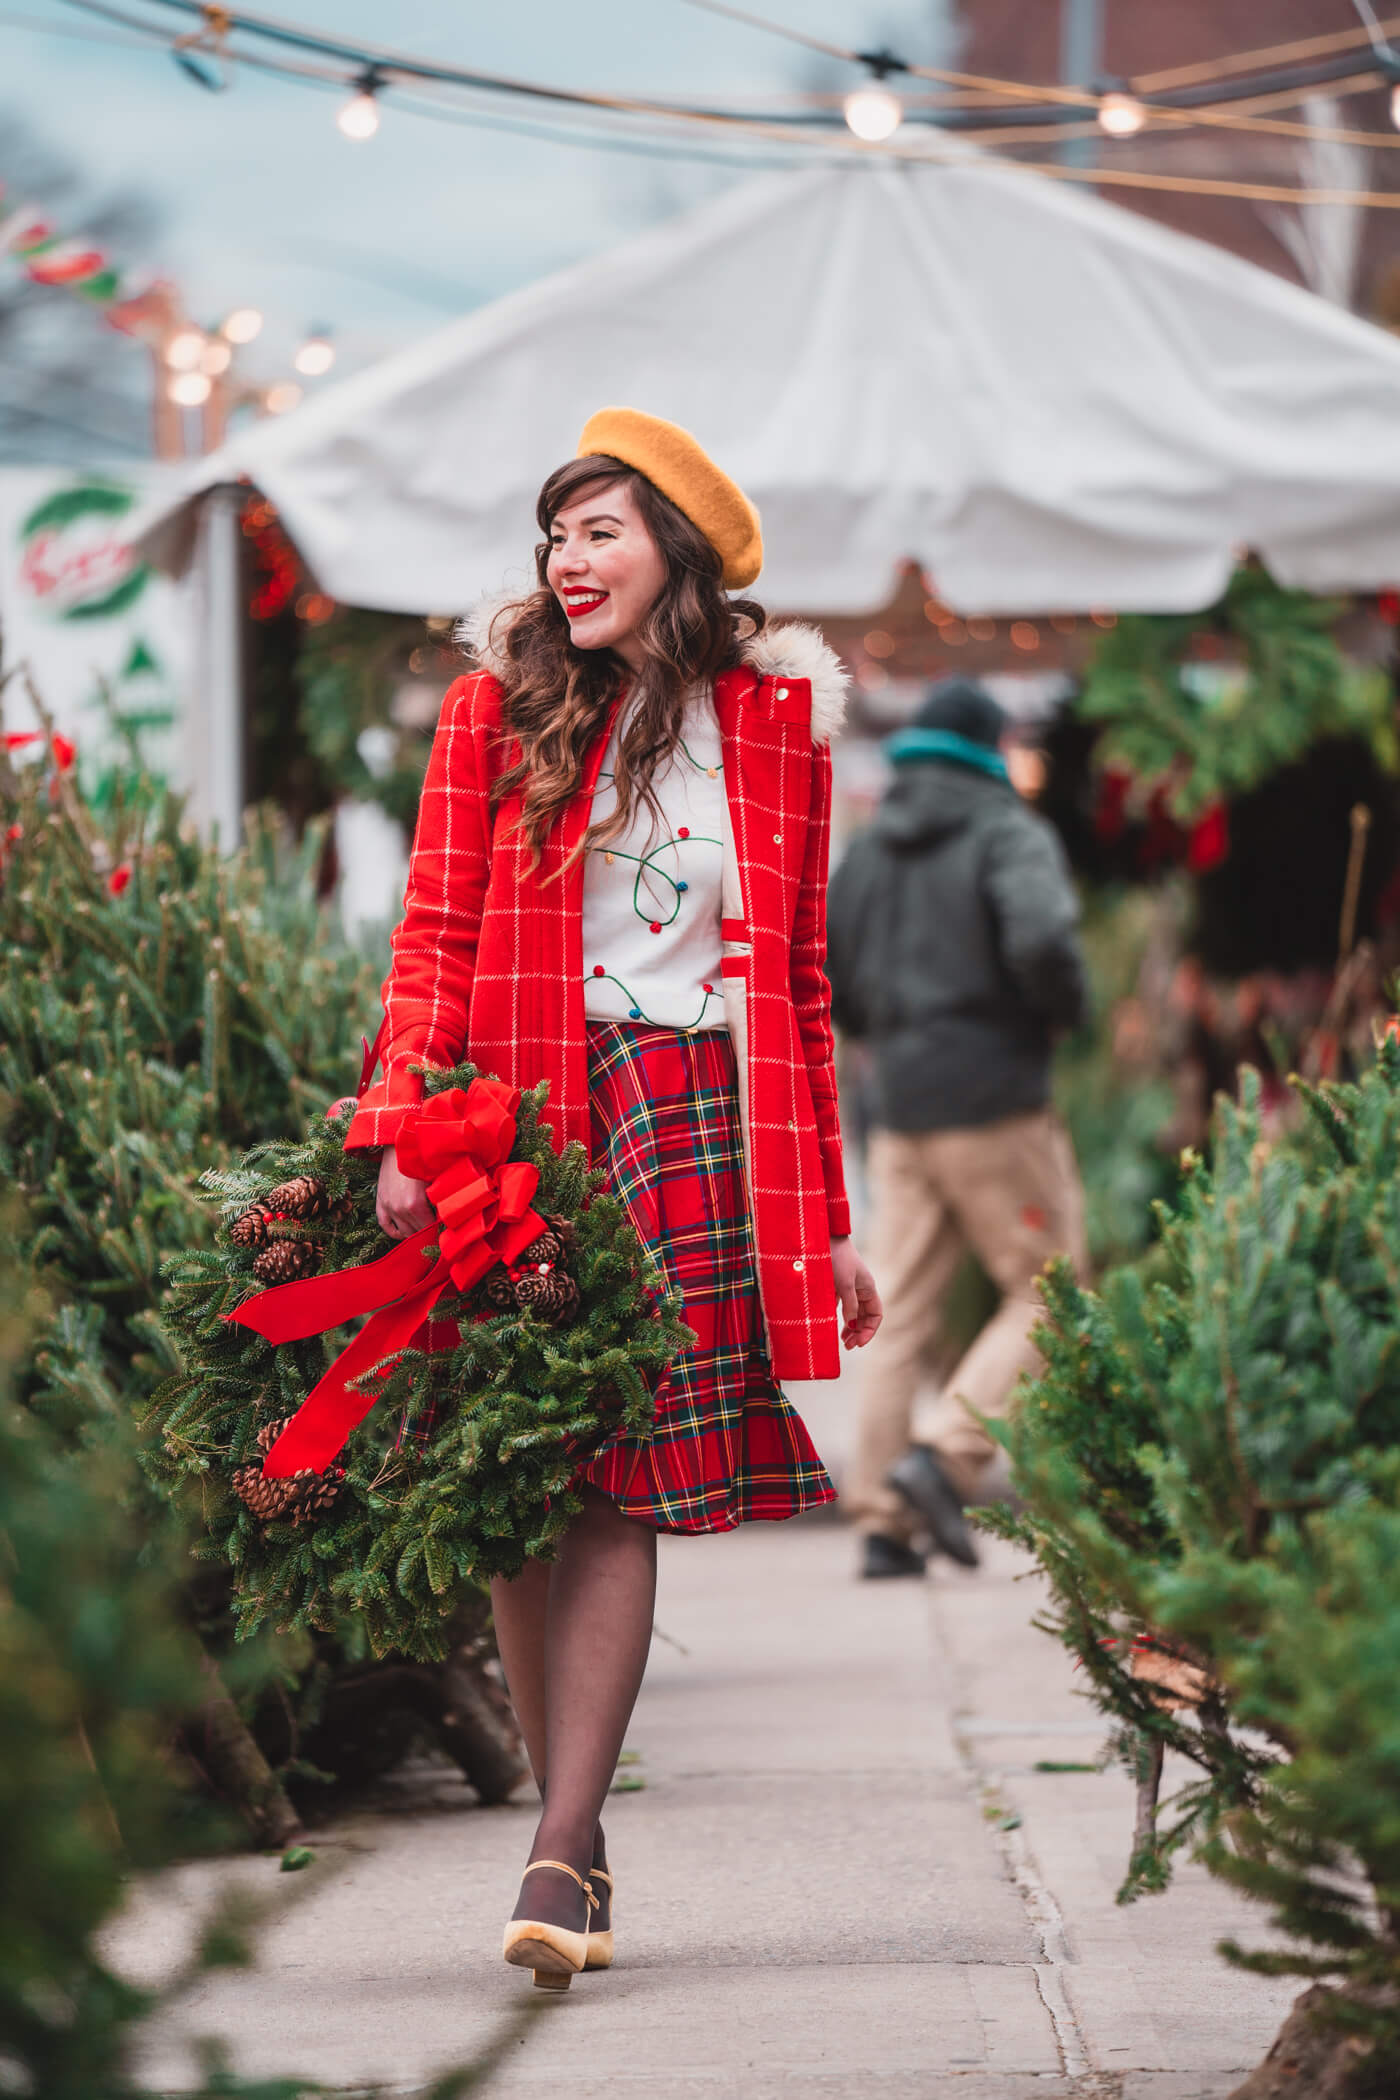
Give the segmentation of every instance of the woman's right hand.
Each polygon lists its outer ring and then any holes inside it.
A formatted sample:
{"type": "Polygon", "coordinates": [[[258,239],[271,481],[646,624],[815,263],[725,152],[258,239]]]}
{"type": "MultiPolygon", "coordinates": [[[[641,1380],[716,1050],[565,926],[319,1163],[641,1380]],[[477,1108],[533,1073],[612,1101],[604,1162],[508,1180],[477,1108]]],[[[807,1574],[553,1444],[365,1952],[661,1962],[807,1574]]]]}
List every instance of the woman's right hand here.
{"type": "Polygon", "coordinates": [[[377,1191],[377,1217],[382,1230],[395,1240],[407,1238],[435,1222],[435,1214],[426,1194],[426,1184],[403,1173],[398,1166],[395,1149],[391,1145],[382,1152],[377,1191]]]}

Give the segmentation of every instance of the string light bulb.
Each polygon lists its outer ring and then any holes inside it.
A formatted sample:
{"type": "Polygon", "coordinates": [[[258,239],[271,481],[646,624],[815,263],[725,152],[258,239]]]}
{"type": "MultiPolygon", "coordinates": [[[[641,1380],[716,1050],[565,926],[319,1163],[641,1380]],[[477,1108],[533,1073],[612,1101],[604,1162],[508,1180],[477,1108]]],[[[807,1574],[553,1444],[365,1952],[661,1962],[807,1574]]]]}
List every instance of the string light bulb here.
{"type": "Polygon", "coordinates": [[[241,307],[230,312],[221,325],[220,333],[230,344],[245,345],[252,342],[262,330],[264,317],[258,309],[251,307],[241,307]]]}
{"type": "Polygon", "coordinates": [[[901,99],[885,83],[889,74],[908,72],[908,64],[887,48],[855,54],[868,69],[872,77],[845,97],[842,106],[846,124],[856,137],[867,143],[880,143],[892,137],[905,119],[901,99]]]}
{"type": "Polygon", "coordinates": [[[274,384],[267,389],[263,397],[263,406],[267,413],[277,415],[289,412],[299,405],[303,397],[303,389],[292,381],[282,381],[274,384]]]}
{"type": "Polygon", "coordinates": [[[168,396],[178,407],[201,407],[209,398],[212,391],[212,381],[208,375],[198,370],[187,370],[174,373],[168,384],[168,396]]]}
{"type": "Polygon", "coordinates": [[[186,327],[178,330],[165,345],[164,360],[172,371],[187,373],[197,371],[205,354],[207,340],[202,330],[192,327],[186,327]]]}
{"type": "Polygon", "coordinates": [[[315,328],[297,350],[293,362],[298,373],[307,378],[319,378],[330,370],[335,361],[336,351],[325,328],[315,328]]]}
{"type": "Polygon", "coordinates": [[[1120,139],[1132,137],[1142,130],[1147,120],[1147,109],[1137,97],[1123,89],[1112,89],[1101,96],[1097,111],[1097,125],[1107,136],[1120,139]]]}
{"type": "Polygon", "coordinates": [[[343,136],[354,142],[363,142],[372,138],[379,130],[380,116],[377,95],[382,82],[381,76],[371,67],[357,77],[353,98],[343,105],[337,116],[337,125],[343,136]]]}
{"type": "Polygon", "coordinates": [[[220,376],[227,371],[232,361],[233,349],[226,339],[216,336],[206,340],[201,356],[199,370],[212,377],[220,376]]]}
{"type": "Polygon", "coordinates": [[[903,123],[903,106],[898,96],[880,83],[870,83],[849,93],[843,101],[843,114],[848,127],[856,137],[867,143],[880,143],[892,137],[903,123]]]}

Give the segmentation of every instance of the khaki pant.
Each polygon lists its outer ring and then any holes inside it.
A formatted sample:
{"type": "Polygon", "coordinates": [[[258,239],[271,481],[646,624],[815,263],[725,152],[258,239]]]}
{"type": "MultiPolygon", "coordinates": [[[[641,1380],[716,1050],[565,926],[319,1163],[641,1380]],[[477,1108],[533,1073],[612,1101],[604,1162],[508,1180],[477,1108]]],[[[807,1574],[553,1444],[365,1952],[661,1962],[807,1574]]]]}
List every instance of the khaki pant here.
{"type": "Polygon", "coordinates": [[[972,1249],[1003,1296],[1000,1307],[947,1378],[940,1425],[929,1440],[959,1492],[972,1500],[998,1448],[967,1408],[993,1419],[1006,1414],[1020,1374],[1040,1363],[1030,1335],[1040,1315],[1034,1281],[1052,1255],[1067,1254],[1082,1275],[1086,1262],[1082,1189],[1068,1136],[1054,1111],[1046,1109],[979,1127],[908,1134],[880,1130],[872,1135],[869,1156],[871,1215],[868,1256],[884,1305],[883,1324],[863,1355],[860,1424],[855,1462],[846,1498],[862,1529],[908,1541],[916,1524],[908,1505],[885,1484],[885,1475],[909,1445],[920,1371],[937,1346],[944,1299],[967,1248],[972,1249]]]}

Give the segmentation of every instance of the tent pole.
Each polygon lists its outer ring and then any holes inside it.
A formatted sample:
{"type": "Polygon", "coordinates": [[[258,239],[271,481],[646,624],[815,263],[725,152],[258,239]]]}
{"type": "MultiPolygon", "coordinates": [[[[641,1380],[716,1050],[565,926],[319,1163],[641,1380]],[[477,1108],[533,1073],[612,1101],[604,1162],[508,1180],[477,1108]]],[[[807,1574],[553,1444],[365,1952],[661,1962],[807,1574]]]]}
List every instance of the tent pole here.
{"type": "MultiPolygon", "coordinates": [[[[1104,0],[1061,0],[1060,29],[1060,68],[1062,85],[1087,88],[1100,76],[1102,69],[1104,0]]],[[[1092,136],[1063,141],[1058,150],[1060,159],[1066,164],[1088,167],[1095,163],[1097,141],[1092,136]]]]}
{"type": "Polygon", "coordinates": [[[244,787],[243,656],[239,521],[242,497],[236,487],[222,486],[210,491],[200,508],[197,551],[198,674],[187,733],[194,812],[202,829],[215,834],[224,852],[234,851],[241,842],[244,787]]]}

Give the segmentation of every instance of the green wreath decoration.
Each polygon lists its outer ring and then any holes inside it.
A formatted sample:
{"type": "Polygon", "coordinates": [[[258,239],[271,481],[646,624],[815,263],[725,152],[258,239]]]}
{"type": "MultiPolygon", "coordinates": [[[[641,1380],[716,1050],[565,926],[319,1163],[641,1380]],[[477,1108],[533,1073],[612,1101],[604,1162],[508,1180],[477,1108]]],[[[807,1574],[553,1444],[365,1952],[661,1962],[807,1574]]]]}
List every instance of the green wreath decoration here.
{"type": "Polygon", "coordinates": [[[1279,768],[1298,762],[1315,742],[1327,737],[1356,737],[1368,742],[1384,770],[1397,770],[1397,747],[1389,682],[1381,669],[1350,662],[1334,633],[1347,604],[1280,587],[1259,565],[1237,568],[1221,602],[1203,613],[1122,616],[1098,644],[1076,706],[1080,719],[1103,726],[1095,758],[1099,766],[1124,769],[1147,786],[1165,784],[1171,815],[1190,823],[1213,803],[1247,794],[1279,768]]]}
{"type": "MultiPolygon", "coordinates": [[[[360,1631],[370,1650],[435,1660],[446,1651],[444,1628],[455,1609],[489,1577],[517,1575],[528,1559],[550,1558],[582,1503],[573,1482],[580,1459],[607,1437],[646,1432],[656,1378],[692,1338],[616,1198],[605,1192],[580,1143],[552,1149],[543,1084],[519,1097],[509,1158],[539,1175],[529,1206],[544,1230],[507,1265],[497,1259],[464,1294],[451,1277],[410,1346],[351,1381],[350,1392],[378,1395],[331,1464],[276,1479],[264,1471],[271,1447],[356,1333],[356,1323],[276,1343],[238,1323],[265,1287],[358,1271],[390,1254],[401,1269],[415,1251],[385,1238],[375,1214],[378,1155],[342,1149],[354,1102],[340,1102],[314,1123],[303,1143],[266,1142],[201,1181],[224,1214],[216,1245],[169,1259],[163,1329],[180,1368],[154,1394],[155,1456],[173,1492],[198,1488],[206,1527],[195,1553],[231,1567],[236,1631],[242,1639],[262,1628],[360,1631]]],[[[428,1102],[486,1077],[466,1064],[424,1074],[428,1102]]],[[[421,1248],[419,1274],[447,1259],[448,1228],[439,1247],[421,1248]]]]}

